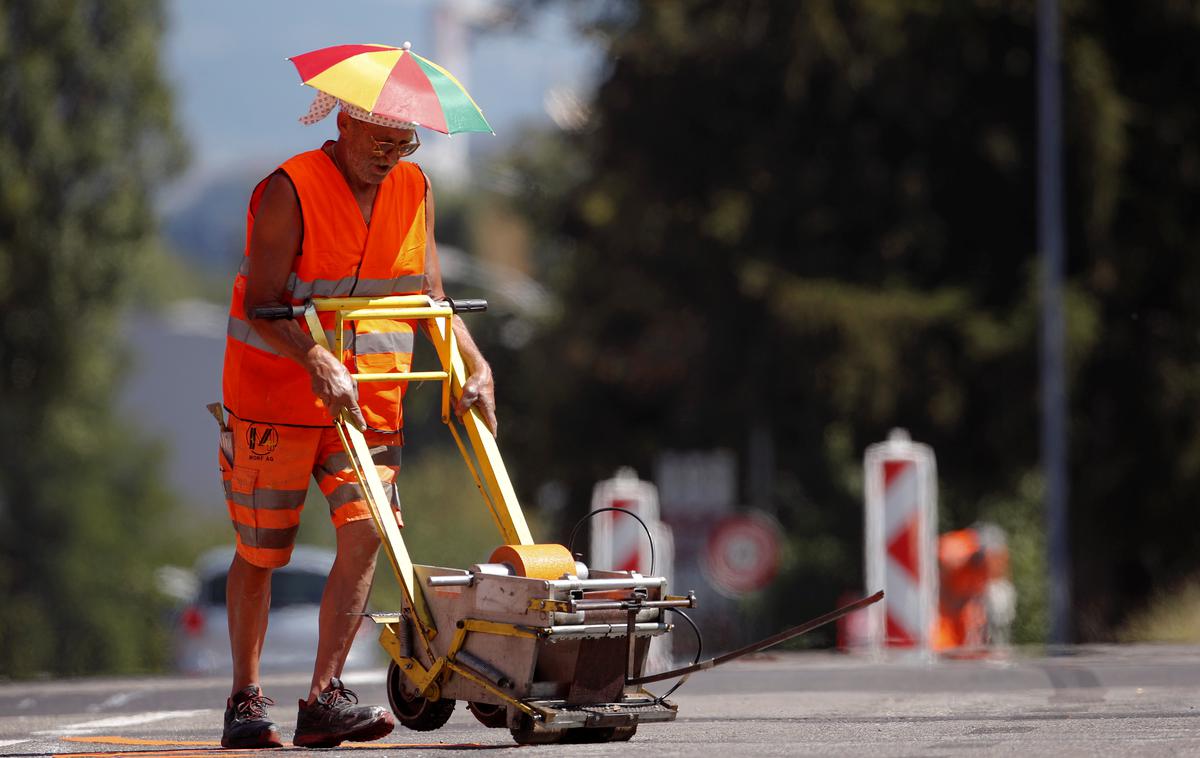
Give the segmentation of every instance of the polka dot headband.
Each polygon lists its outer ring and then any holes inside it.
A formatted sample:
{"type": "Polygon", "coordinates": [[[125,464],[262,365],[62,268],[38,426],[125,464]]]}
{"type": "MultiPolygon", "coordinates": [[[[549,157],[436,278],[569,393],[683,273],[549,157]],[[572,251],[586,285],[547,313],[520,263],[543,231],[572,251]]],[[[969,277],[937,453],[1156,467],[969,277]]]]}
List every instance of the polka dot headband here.
{"type": "Polygon", "coordinates": [[[299,118],[300,123],[311,126],[329,116],[335,105],[340,105],[340,110],[353,118],[370,123],[390,128],[405,129],[412,129],[420,125],[415,122],[405,121],[373,113],[319,90],[307,113],[299,118]]]}

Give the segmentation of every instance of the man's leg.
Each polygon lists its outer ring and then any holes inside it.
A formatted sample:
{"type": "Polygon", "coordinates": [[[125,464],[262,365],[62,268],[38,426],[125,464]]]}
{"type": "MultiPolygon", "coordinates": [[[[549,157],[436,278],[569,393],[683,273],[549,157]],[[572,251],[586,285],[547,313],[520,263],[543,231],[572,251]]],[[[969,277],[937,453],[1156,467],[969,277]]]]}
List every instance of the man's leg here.
{"type": "Polygon", "coordinates": [[[236,694],[251,684],[259,684],[259,661],[267,628],[271,591],[270,581],[272,569],[259,567],[249,563],[236,553],[228,574],[226,595],[229,631],[233,662],[233,678],[232,693],[236,694]]]}
{"type": "Polygon", "coordinates": [[[268,707],[274,704],[259,687],[259,662],[268,625],[272,568],[288,564],[320,435],[319,430],[247,422],[230,415],[229,427],[221,429],[227,443],[221,449],[220,462],[227,506],[236,536],[237,551],[227,576],[226,603],[233,668],[232,696],[227,700],[221,745],[228,748],[261,748],[282,746],[277,726],[269,718],[268,707]]]}
{"type": "Polygon", "coordinates": [[[331,570],[323,593],[320,611],[318,648],[315,667],[307,702],[312,703],[334,678],[340,676],[348,653],[362,619],[360,615],[365,609],[373,578],[380,541],[372,521],[368,519],[349,522],[337,529],[337,557],[331,570]]]}
{"type": "MultiPolygon", "coordinates": [[[[357,695],[344,687],[339,677],[362,619],[359,615],[366,607],[380,544],[362,488],[336,435],[331,432],[324,436],[313,473],[329,503],[331,518],[337,530],[337,555],[323,594],[320,613],[318,650],[308,698],[300,701],[293,744],[305,747],[333,747],[344,741],[368,741],[378,739],[390,733],[395,722],[387,708],[359,705],[357,695]]],[[[368,444],[379,443],[371,450],[378,471],[395,501],[394,475],[399,466],[401,435],[368,435],[368,444]]]]}

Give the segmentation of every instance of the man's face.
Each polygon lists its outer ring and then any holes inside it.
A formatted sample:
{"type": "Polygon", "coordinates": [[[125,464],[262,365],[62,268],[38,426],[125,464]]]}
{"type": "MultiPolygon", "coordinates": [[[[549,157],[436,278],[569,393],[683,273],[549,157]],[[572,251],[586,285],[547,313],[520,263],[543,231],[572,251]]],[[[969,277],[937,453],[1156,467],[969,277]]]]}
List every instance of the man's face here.
{"type": "Polygon", "coordinates": [[[339,140],[345,147],[346,165],[342,167],[351,175],[364,183],[380,184],[395,166],[406,146],[419,140],[414,130],[385,127],[355,119],[344,113],[338,113],[339,140]]]}

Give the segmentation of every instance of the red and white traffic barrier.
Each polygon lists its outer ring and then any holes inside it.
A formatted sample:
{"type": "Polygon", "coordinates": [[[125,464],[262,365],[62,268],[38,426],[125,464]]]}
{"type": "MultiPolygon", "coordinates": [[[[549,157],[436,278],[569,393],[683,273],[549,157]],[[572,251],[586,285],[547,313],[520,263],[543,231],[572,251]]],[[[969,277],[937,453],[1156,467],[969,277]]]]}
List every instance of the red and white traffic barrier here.
{"type": "MultiPolygon", "coordinates": [[[[646,576],[653,575],[667,577],[670,582],[674,573],[674,543],[671,528],[661,521],[657,486],[652,483],[640,480],[633,468],[621,467],[613,478],[599,482],[594,486],[591,507],[592,512],[605,508],[615,508],[635,514],[644,521],[654,545],[652,566],[650,545],[646,531],[636,519],[617,511],[607,511],[595,514],[590,520],[590,551],[587,562],[590,568],[623,571],[634,571],[646,576]]],[[[648,671],[664,671],[674,664],[667,635],[651,639],[647,661],[648,671]]]]}
{"type": "MultiPolygon", "coordinates": [[[[613,478],[599,482],[594,486],[591,507],[592,511],[610,507],[629,511],[639,517],[646,523],[654,542],[654,574],[669,577],[674,559],[671,530],[661,522],[657,487],[652,483],[640,480],[632,468],[625,467],[618,470],[613,478]]],[[[589,525],[591,537],[588,564],[594,568],[621,571],[635,571],[644,575],[651,574],[650,546],[646,532],[636,519],[616,511],[608,511],[593,516],[589,525]]]]}
{"type": "Polygon", "coordinates": [[[885,647],[913,649],[923,653],[931,652],[938,607],[937,530],[937,490],[935,457],[930,446],[913,442],[905,430],[895,429],[887,441],[868,447],[864,461],[865,487],[865,571],[867,588],[871,591],[885,589],[885,599],[869,609],[868,646],[876,652],[885,647]]]}

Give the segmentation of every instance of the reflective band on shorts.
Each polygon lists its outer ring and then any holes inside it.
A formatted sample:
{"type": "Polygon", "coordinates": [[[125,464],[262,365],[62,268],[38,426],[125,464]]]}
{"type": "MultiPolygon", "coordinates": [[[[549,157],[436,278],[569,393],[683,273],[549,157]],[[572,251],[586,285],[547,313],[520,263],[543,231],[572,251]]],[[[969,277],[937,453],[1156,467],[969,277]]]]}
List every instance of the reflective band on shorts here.
{"type": "MultiPolygon", "coordinates": [[[[390,444],[388,445],[380,445],[370,448],[373,463],[378,466],[390,466],[398,469],[402,464],[403,444],[390,444]]],[[[351,464],[346,452],[336,452],[325,457],[318,466],[328,474],[336,474],[342,471],[347,471],[351,469],[351,464]]],[[[402,438],[396,441],[402,442],[402,438]]]]}
{"type": "MultiPolygon", "coordinates": [[[[339,485],[326,496],[331,514],[335,513],[340,508],[351,503],[363,503],[365,512],[366,497],[361,486],[356,483],[345,483],[339,485]]],[[[397,510],[401,507],[398,488],[394,482],[381,482],[384,493],[390,505],[397,510]]]]}
{"type": "Polygon", "coordinates": [[[276,549],[289,548],[293,545],[298,526],[281,529],[263,528],[248,525],[235,521],[233,523],[239,537],[241,544],[247,547],[276,549]]]}
{"type": "Polygon", "coordinates": [[[348,482],[339,485],[326,496],[331,510],[332,511],[348,503],[365,499],[363,491],[361,487],[358,483],[348,482]]]}
{"type": "Polygon", "coordinates": [[[356,355],[381,354],[407,354],[412,353],[414,344],[413,332],[379,332],[357,334],[355,338],[355,351],[356,355]]]}
{"type": "Polygon", "coordinates": [[[373,462],[378,466],[390,466],[398,469],[402,464],[401,460],[403,451],[403,447],[399,445],[381,445],[370,449],[373,462]]]}
{"type": "Polygon", "coordinates": [[[257,510],[280,510],[297,509],[303,504],[306,494],[306,490],[279,490],[259,489],[253,494],[233,492],[231,480],[223,480],[226,499],[240,506],[257,510]]]}

